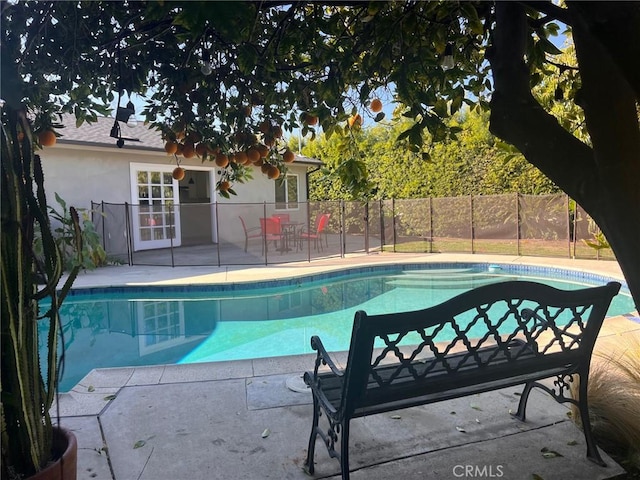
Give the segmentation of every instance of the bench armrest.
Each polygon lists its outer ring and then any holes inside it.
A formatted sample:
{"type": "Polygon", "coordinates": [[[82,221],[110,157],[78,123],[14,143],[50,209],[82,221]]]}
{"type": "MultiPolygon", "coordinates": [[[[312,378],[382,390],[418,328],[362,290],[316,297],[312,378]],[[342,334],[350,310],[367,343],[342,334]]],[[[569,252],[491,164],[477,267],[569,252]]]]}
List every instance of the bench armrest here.
{"type": "Polygon", "coordinates": [[[314,371],[314,377],[317,377],[318,371],[320,364],[328,365],[332,372],[337,376],[343,376],[344,374],[343,370],[338,367],[324,347],[322,341],[318,336],[315,335],[311,337],[311,348],[317,351],[317,354],[314,371]]]}

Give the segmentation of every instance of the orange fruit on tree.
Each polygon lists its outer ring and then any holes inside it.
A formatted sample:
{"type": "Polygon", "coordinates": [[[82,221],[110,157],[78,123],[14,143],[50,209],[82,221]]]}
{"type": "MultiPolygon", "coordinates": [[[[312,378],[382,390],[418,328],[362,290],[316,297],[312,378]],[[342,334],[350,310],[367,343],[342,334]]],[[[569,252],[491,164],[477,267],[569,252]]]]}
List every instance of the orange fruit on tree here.
{"type": "Polygon", "coordinates": [[[164,148],[167,154],[175,154],[177,151],[177,147],[178,149],[176,142],[171,141],[167,141],[164,146],[164,148]]]}
{"type": "Polygon", "coordinates": [[[307,113],[304,116],[304,120],[307,124],[311,126],[315,126],[318,122],[318,117],[314,115],[307,113]]]}
{"type": "Polygon", "coordinates": [[[228,154],[228,157],[229,163],[237,163],[236,153],[231,152],[231,153],[228,154]]]}
{"type": "Polygon", "coordinates": [[[176,150],[175,155],[182,155],[183,150],[184,146],[183,144],[177,143],[176,146],[176,150]]]}
{"type": "Polygon", "coordinates": [[[188,141],[183,145],[182,154],[185,158],[191,158],[195,156],[195,151],[193,143],[192,143],[188,141]]]}
{"type": "Polygon", "coordinates": [[[255,163],[256,161],[260,160],[261,157],[260,152],[256,147],[250,147],[247,151],[247,155],[250,161],[255,163]]]}
{"type": "Polygon", "coordinates": [[[215,164],[219,167],[223,168],[227,166],[229,163],[229,158],[224,153],[220,152],[216,155],[215,162],[215,164]]]}
{"type": "Polygon", "coordinates": [[[286,163],[291,163],[294,161],[295,157],[294,153],[290,150],[288,149],[284,152],[283,157],[283,161],[286,163]]]}
{"type": "Polygon", "coordinates": [[[270,131],[271,127],[271,125],[270,121],[266,120],[264,120],[264,121],[260,123],[258,128],[261,133],[266,134],[270,131]]]}
{"type": "Polygon", "coordinates": [[[230,182],[225,180],[225,181],[220,182],[219,186],[218,187],[220,191],[227,192],[231,187],[231,186],[230,182]]]}
{"type": "Polygon", "coordinates": [[[269,169],[271,166],[271,165],[267,163],[263,163],[261,166],[261,170],[263,174],[267,174],[269,169]]]}
{"type": "Polygon", "coordinates": [[[173,169],[172,175],[175,180],[180,181],[184,179],[185,175],[185,171],[182,167],[177,167],[173,169]]]}
{"type": "Polygon", "coordinates": [[[377,98],[376,98],[372,100],[370,104],[370,108],[372,112],[377,113],[381,111],[383,106],[381,101],[377,98]]]}
{"type": "Polygon", "coordinates": [[[57,137],[53,131],[46,129],[48,130],[43,130],[38,133],[38,139],[41,146],[46,147],[55,145],[57,141],[57,137]]]}
{"type": "Polygon", "coordinates": [[[275,138],[271,135],[265,135],[264,140],[264,144],[269,147],[271,147],[275,145],[275,138]]]}
{"type": "Polygon", "coordinates": [[[279,178],[280,174],[280,171],[277,166],[273,165],[268,166],[267,174],[269,179],[275,179],[279,178]]]}
{"type": "Polygon", "coordinates": [[[195,151],[197,155],[201,157],[208,153],[208,149],[206,144],[204,143],[200,143],[195,147],[195,151]]]}
{"type": "Polygon", "coordinates": [[[259,150],[260,156],[265,159],[269,152],[269,148],[266,145],[262,144],[258,144],[257,147],[258,152],[259,150]]]}
{"type": "Polygon", "coordinates": [[[257,159],[259,160],[253,162],[253,165],[258,166],[262,166],[264,163],[263,157],[262,159],[261,157],[257,159]]]}
{"type": "Polygon", "coordinates": [[[248,161],[248,157],[246,152],[242,151],[239,151],[235,153],[235,159],[237,163],[245,165],[244,164],[248,161]]]}
{"type": "Polygon", "coordinates": [[[276,125],[271,132],[273,137],[277,139],[277,138],[281,138],[283,135],[283,131],[281,127],[277,125],[276,125]]]}
{"type": "Polygon", "coordinates": [[[361,127],[362,123],[363,123],[362,118],[359,114],[352,115],[354,116],[349,117],[348,122],[349,127],[353,128],[356,124],[361,127]]]}

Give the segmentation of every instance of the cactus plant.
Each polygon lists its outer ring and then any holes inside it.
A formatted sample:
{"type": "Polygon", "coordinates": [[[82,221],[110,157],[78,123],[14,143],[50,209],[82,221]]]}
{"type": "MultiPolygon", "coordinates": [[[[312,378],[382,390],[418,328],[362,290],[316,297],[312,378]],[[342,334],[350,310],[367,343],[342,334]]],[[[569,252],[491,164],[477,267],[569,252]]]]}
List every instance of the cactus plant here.
{"type": "MultiPolygon", "coordinates": [[[[24,109],[18,110],[6,106],[2,106],[1,206],[1,402],[0,406],[1,422],[2,478],[20,478],[31,475],[45,467],[51,459],[53,431],[50,410],[55,396],[58,379],[58,348],[60,331],[59,308],[78,272],[79,266],[71,270],[63,286],[58,290],[63,271],[63,264],[61,254],[53,236],[48,216],[43,177],[39,156],[34,153],[34,137],[24,109]],[[46,359],[39,357],[37,322],[49,322],[48,347],[46,359]],[[38,230],[41,237],[42,253],[36,256],[34,249],[34,235],[38,230]],[[45,298],[50,298],[51,306],[46,312],[39,312],[38,301],[45,298]],[[40,368],[46,365],[45,372],[40,368]]],[[[77,212],[73,211],[76,240],[81,243],[81,238],[77,212]]],[[[82,252],[79,244],[76,252],[82,252]]]]}

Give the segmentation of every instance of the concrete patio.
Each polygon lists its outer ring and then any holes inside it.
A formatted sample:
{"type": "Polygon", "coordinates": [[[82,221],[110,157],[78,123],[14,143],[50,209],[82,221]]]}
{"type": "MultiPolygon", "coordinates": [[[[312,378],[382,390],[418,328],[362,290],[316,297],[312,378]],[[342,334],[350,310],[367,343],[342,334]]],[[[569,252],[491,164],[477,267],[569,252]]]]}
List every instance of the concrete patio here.
{"type": "MultiPolygon", "coordinates": [[[[302,470],[311,424],[311,393],[296,391],[301,372],[312,368],[314,356],[303,355],[241,361],[94,370],[69,393],[61,394],[58,405],[62,425],[73,430],[78,439],[78,479],[130,480],[217,479],[310,479],[302,470]]],[[[394,476],[409,479],[502,478],[509,479],[605,479],[617,476],[624,471],[606,455],[607,468],[600,467],[587,460],[583,434],[567,416],[568,410],[543,392],[533,391],[525,424],[508,415],[517,408],[519,386],[442,403],[363,418],[351,422],[351,466],[353,479],[387,479],[394,476]],[[541,451],[545,448],[560,454],[547,459],[541,451]]],[[[499,256],[495,257],[462,255],[383,255],[264,267],[202,267],[180,268],[152,267],[109,267],[80,275],[76,287],[134,284],[182,284],[235,282],[286,277],[358,265],[385,262],[513,262],[548,265],[593,272],[616,278],[622,278],[616,263],[499,256]]],[[[640,335],[640,324],[635,316],[606,319],[599,341],[605,347],[614,344],[619,335],[640,335]]],[[[339,478],[339,465],[317,441],[315,478],[339,478]]],[[[346,357],[343,351],[335,356],[344,365],[346,357]]]]}

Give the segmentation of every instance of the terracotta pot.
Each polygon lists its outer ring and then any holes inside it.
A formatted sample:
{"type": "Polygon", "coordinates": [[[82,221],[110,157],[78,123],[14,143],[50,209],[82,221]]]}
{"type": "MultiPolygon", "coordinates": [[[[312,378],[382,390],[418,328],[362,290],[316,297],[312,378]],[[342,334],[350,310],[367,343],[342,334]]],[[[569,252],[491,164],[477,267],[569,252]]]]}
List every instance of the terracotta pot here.
{"type": "Polygon", "coordinates": [[[29,480],[76,480],[77,476],[77,441],[75,435],[70,431],[60,427],[54,427],[53,432],[53,450],[54,458],[58,458],[47,467],[29,478],[29,480]]]}

